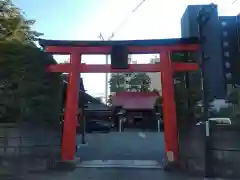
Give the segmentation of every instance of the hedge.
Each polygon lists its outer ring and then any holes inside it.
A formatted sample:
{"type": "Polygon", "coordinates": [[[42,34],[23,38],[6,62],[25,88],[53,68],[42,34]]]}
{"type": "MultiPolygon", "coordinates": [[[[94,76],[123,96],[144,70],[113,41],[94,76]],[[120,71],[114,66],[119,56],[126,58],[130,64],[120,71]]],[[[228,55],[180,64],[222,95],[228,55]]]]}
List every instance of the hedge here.
{"type": "Polygon", "coordinates": [[[10,42],[0,42],[0,122],[10,122],[33,121],[44,121],[55,122],[59,121],[59,114],[61,103],[61,92],[62,82],[60,73],[51,73],[46,71],[47,65],[56,63],[52,56],[42,51],[38,48],[34,46],[10,42]]]}

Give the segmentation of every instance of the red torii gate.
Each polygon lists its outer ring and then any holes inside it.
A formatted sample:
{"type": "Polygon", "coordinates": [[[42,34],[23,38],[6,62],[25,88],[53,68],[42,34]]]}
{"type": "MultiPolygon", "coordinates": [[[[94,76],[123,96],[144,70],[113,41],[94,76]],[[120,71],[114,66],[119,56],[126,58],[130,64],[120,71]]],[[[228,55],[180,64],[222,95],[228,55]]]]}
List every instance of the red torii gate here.
{"type": "Polygon", "coordinates": [[[177,162],[179,153],[178,146],[178,136],[176,118],[176,107],[174,98],[173,72],[180,71],[195,71],[200,67],[195,63],[173,63],[170,58],[170,53],[174,51],[196,51],[200,49],[199,41],[198,38],[181,38],[179,39],[139,40],[125,41],[72,41],[48,40],[40,39],[39,42],[42,47],[44,47],[45,51],[54,54],[70,54],[70,63],[64,64],[51,65],[46,69],[51,72],[65,72],[69,73],[66,105],[64,117],[64,126],[62,142],[62,160],[64,161],[73,160],[75,156],[76,136],[76,126],[78,109],[80,73],[99,73],[122,72],[161,72],[163,104],[165,143],[165,150],[168,162],[177,162]],[[129,64],[129,69],[111,69],[111,65],[97,65],[99,64],[91,65],[81,64],[81,55],[86,54],[110,54],[112,46],[117,45],[127,46],[130,54],[139,54],[160,53],[160,64],[129,64]]]}

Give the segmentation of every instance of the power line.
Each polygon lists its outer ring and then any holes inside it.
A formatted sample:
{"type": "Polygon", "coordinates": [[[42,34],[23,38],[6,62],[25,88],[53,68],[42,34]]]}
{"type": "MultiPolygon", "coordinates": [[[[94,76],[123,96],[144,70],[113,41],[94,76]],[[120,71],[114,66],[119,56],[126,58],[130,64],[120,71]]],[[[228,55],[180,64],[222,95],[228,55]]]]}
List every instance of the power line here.
{"type": "Polygon", "coordinates": [[[112,33],[110,37],[110,40],[114,35],[115,37],[116,32],[120,29],[131,16],[131,15],[137,11],[144,3],[145,2],[147,1],[145,0],[143,0],[138,4],[137,5],[123,20],[123,21],[120,22],[120,23],[115,29],[112,33]]]}
{"type": "Polygon", "coordinates": [[[239,0],[235,0],[231,3],[232,5],[238,1],[239,0]]]}
{"type": "MultiPolygon", "coordinates": [[[[143,4],[146,0],[142,0],[138,5],[137,3],[137,6],[125,17],[123,21],[122,20],[115,30],[112,32],[111,36],[109,36],[106,40],[108,40],[108,41],[112,39],[115,35],[117,31],[121,28],[131,15],[137,11],[143,4]]],[[[106,73],[106,77],[105,82],[106,80],[105,95],[106,101],[107,103],[108,91],[108,73],[106,73]]],[[[105,40],[103,36],[101,32],[99,36],[98,36],[100,40],[104,41],[105,40]]],[[[108,55],[106,55],[106,64],[108,64],[108,55]]]]}
{"type": "MultiPolygon", "coordinates": [[[[119,32],[119,30],[131,16],[131,15],[137,11],[146,1],[147,0],[143,0],[139,3],[138,3],[136,7],[122,20],[112,33],[110,37],[109,36],[108,40],[112,39],[115,35],[118,30],[119,32]]],[[[235,0],[231,3],[229,4],[231,5],[235,4],[235,3],[239,0],[235,0]]],[[[101,33],[99,37],[101,39],[103,39],[103,37],[101,33]]]]}
{"type": "MultiPolygon", "coordinates": [[[[237,2],[239,1],[237,0],[233,0],[233,1],[226,4],[225,4],[224,8],[220,8],[221,10],[228,11],[231,9],[232,5],[233,5],[237,2]]],[[[224,1],[220,3],[215,3],[219,6],[222,6],[222,4],[227,2],[229,1],[224,1]]]]}
{"type": "Polygon", "coordinates": [[[147,0],[142,0],[132,11],[132,13],[136,12],[139,7],[143,5],[142,4],[147,0]]]}

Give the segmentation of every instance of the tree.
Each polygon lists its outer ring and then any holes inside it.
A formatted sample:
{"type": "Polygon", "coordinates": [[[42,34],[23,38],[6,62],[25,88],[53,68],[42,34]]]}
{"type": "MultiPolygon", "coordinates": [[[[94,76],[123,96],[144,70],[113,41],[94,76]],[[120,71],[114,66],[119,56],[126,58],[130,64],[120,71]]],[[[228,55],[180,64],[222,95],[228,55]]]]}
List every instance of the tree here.
{"type": "Polygon", "coordinates": [[[129,84],[129,90],[131,91],[135,90],[134,91],[144,92],[148,92],[150,87],[151,81],[150,77],[145,73],[137,73],[130,79],[129,84]]]}
{"type": "Polygon", "coordinates": [[[159,55],[155,54],[150,60],[150,63],[153,64],[159,64],[160,63],[160,59],[159,55]]]}
{"type": "Polygon", "coordinates": [[[116,73],[112,74],[112,75],[109,82],[110,86],[110,91],[113,92],[117,92],[124,91],[125,89],[124,84],[125,86],[125,79],[123,74],[119,73],[116,73]]]}
{"type": "MultiPolygon", "coordinates": [[[[178,125],[181,125],[182,127],[186,127],[194,123],[194,118],[196,110],[195,108],[198,102],[202,99],[201,82],[201,74],[200,69],[199,71],[187,72],[177,72],[173,74],[174,81],[175,93],[176,109],[177,113],[178,125]]],[[[192,60],[190,60],[191,54],[188,52],[175,52],[171,54],[171,60],[175,62],[192,62],[192,60]]]]}
{"type": "Polygon", "coordinates": [[[35,22],[34,20],[26,20],[21,10],[14,5],[11,1],[12,0],[1,0],[0,3],[0,41],[15,41],[23,43],[29,43],[33,45],[33,41],[37,39],[42,34],[36,31],[33,31],[31,27],[35,22]]]}
{"type": "Polygon", "coordinates": [[[132,91],[146,92],[149,91],[151,80],[149,76],[145,73],[116,73],[118,74],[113,74],[109,82],[110,84],[110,88],[111,92],[132,91]]]}
{"type": "Polygon", "coordinates": [[[61,102],[61,93],[60,93],[62,85],[60,75],[59,73],[50,73],[46,72],[46,67],[47,65],[56,63],[52,56],[42,51],[34,45],[34,40],[42,34],[35,31],[33,31],[31,27],[35,22],[34,20],[27,20],[20,9],[15,6],[10,0],[2,0],[0,3],[0,79],[0,96],[1,100],[0,105],[0,121],[2,122],[31,120],[40,122],[45,121],[53,121],[55,120],[59,122],[59,114],[61,102]]]}
{"type": "Polygon", "coordinates": [[[227,102],[231,103],[235,105],[237,105],[239,102],[239,89],[238,88],[234,88],[228,93],[227,98],[227,102]]]}
{"type": "Polygon", "coordinates": [[[60,93],[62,85],[60,75],[59,73],[50,73],[46,72],[46,67],[47,65],[56,63],[52,56],[40,51],[40,49],[35,47],[14,42],[1,42],[0,45],[0,96],[1,100],[0,107],[0,121],[11,121],[34,120],[44,121],[59,120],[59,115],[61,100],[61,95],[60,93]]]}
{"type": "Polygon", "coordinates": [[[159,90],[155,89],[153,89],[152,92],[160,93],[159,92],[159,90]]]}
{"type": "Polygon", "coordinates": [[[112,104],[112,95],[109,95],[107,100],[107,104],[111,106],[112,104]]]}

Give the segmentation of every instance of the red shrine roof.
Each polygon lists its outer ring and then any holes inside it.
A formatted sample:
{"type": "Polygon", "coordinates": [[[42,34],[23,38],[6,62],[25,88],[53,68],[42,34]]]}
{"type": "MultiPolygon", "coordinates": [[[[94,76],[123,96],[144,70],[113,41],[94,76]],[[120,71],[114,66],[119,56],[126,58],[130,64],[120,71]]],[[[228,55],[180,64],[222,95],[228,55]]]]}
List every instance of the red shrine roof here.
{"type": "Polygon", "coordinates": [[[126,109],[145,109],[143,110],[149,109],[153,109],[153,107],[157,98],[159,97],[159,93],[157,92],[119,92],[112,96],[112,102],[113,106],[121,106],[126,109]]]}

